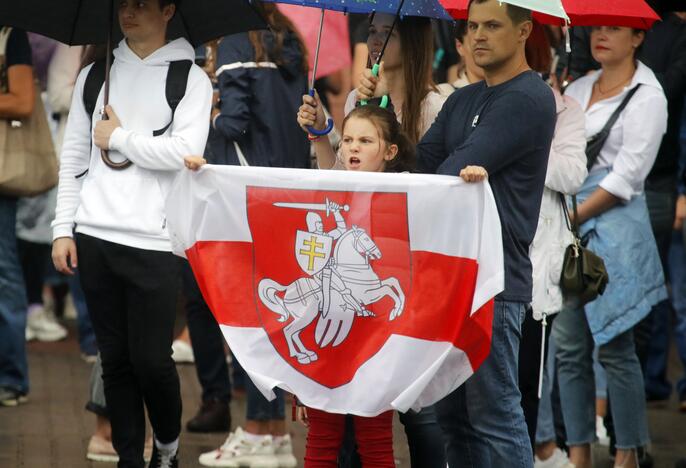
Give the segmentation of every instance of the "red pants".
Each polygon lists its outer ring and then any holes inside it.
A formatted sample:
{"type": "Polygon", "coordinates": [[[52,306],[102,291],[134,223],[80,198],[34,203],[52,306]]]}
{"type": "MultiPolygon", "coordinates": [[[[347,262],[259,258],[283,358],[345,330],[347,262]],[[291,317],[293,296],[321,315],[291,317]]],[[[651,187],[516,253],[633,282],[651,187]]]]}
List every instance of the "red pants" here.
{"type": "MultiPolygon", "coordinates": [[[[314,409],[308,408],[309,429],[307,437],[305,459],[305,468],[337,468],[337,460],[344,436],[345,426],[345,415],[329,413],[314,409]]],[[[353,416],[353,420],[357,449],[360,456],[363,468],[394,468],[392,424],[393,412],[389,411],[374,417],[367,417],[353,416]]]]}

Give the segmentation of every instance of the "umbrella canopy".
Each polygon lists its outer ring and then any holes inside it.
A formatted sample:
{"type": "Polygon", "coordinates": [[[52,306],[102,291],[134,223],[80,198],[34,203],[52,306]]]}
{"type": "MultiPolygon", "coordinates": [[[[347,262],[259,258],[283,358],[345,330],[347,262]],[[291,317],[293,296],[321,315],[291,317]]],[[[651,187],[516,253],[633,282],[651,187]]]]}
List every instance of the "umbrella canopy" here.
{"type": "MultiPolygon", "coordinates": [[[[643,0],[562,0],[561,4],[569,19],[571,26],[623,26],[644,29],[649,29],[653,22],[660,19],[656,12],[643,0]]],[[[504,0],[503,3],[509,3],[531,9],[534,13],[534,17],[543,24],[563,24],[563,16],[559,14],[553,14],[550,10],[553,4],[561,3],[557,0],[549,3],[545,0],[504,0]],[[548,9],[540,8],[539,4],[544,2],[548,5],[548,9]]],[[[442,4],[454,19],[466,19],[468,15],[468,8],[469,0],[441,0],[442,4]]]]}
{"type": "MultiPolygon", "coordinates": [[[[109,13],[113,4],[118,2],[111,0],[58,0],[31,0],[9,1],[3,0],[0,4],[0,24],[15,27],[40,34],[70,45],[105,44],[108,40],[108,33],[112,24],[113,41],[117,41],[122,37],[116,16],[116,6],[112,18],[109,13]]],[[[245,31],[266,28],[264,22],[246,0],[193,0],[178,3],[175,16],[169,26],[169,39],[185,37],[195,46],[225,35],[245,31]]]]}
{"type": "Polygon", "coordinates": [[[433,18],[447,20],[451,20],[451,17],[438,0],[368,0],[364,1],[346,0],[264,0],[266,1],[311,7],[320,9],[340,11],[346,13],[356,13],[360,14],[379,13],[384,13],[396,15],[400,6],[399,17],[414,16],[433,18]]]}

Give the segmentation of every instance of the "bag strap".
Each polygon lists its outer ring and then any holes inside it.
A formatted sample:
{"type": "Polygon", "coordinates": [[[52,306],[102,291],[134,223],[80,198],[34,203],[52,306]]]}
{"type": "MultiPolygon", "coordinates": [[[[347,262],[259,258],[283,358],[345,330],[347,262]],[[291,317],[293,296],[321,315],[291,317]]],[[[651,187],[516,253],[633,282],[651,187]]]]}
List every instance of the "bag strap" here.
{"type": "Polygon", "coordinates": [[[104,83],[106,72],[106,61],[104,57],[95,61],[89,71],[84,83],[83,96],[83,101],[84,107],[89,118],[92,122],[92,118],[96,105],[98,96],[104,83]]]}
{"type": "MultiPolygon", "coordinates": [[[[641,86],[641,82],[629,91],[620,104],[607,121],[605,125],[597,135],[601,137],[600,144],[602,146],[609,136],[611,130],[621,114],[626,107],[633,96],[641,86]]],[[[587,160],[587,169],[590,170],[597,160],[599,156],[599,152],[592,159],[587,160]]]]}
{"type": "Polygon", "coordinates": [[[168,104],[171,109],[171,120],[166,126],[160,129],[153,131],[153,136],[160,136],[166,132],[173,122],[176,109],[183,98],[185,96],[189,72],[193,63],[191,60],[179,60],[170,62],[166,80],[165,94],[168,104]]]}
{"type": "Polygon", "coordinates": [[[576,195],[572,195],[572,201],[574,218],[573,223],[570,219],[569,211],[565,196],[559,192],[558,193],[561,203],[563,210],[566,225],[569,231],[573,233],[576,238],[579,238],[578,211],[577,213],[577,199],[576,195]]]}

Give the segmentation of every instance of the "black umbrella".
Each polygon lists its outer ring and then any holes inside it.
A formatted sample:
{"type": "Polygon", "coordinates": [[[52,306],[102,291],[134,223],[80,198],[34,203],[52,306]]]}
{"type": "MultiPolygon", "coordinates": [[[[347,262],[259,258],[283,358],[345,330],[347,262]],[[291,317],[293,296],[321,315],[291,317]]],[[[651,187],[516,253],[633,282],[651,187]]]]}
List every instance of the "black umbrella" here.
{"type": "MultiPolygon", "coordinates": [[[[119,41],[123,36],[120,30],[115,8],[119,0],[0,0],[0,25],[14,27],[46,36],[70,45],[107,44],[107,56],[104,98],[104,104],[107,105],[109,100],[109,86],[110,52],[114,41],[119,41]]],[[[266,28],[266,24],[246,0],[178,0],[176,7],[176,12],[168,27],[168,39],[184,37],[194,46],[230,34],[266,28]]],[[[117,164],[112,162],[103,151],[103,159],[108,166],[115,168],[123,168],[131,164],[117,164]]]]}

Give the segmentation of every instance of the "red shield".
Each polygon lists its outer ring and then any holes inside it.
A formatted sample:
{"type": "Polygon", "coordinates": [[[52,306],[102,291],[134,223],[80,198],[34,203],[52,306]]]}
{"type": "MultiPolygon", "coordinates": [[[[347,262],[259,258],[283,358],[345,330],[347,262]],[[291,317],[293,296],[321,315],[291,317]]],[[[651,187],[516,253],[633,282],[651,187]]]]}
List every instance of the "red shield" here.
{"type": "MultiPolygon", "coordinates": [[[[332,215],[323,210],[316,210],[316,205],[324,205],[327,199],[341,207],[348,205],[349,211],[341,211],[349,231],[354,226],[365,230],[381,252],[381,259],[369,261],[371,268],[381,281],[394,277],[409,300],[411,281],[411,262],[406,193],[336,192],[254,187],[247,187],[247,215],[253,241],[255,277],[253,287],[257,298],[258,286],[263,279],[270,279],[285,287],[306,276],[299,265],[295,253],[297,231],[308,231],[306,216],[308,212],[318,212],[323,222],[324,233],[337,227],[332,215]]],[[[303,374],[323,385],[332,388],[343,385],[351,380],[358,368],[379,351],[389,337],[395,332],[405,328],[402,324],[412,320],[407,306],[399,317],[390,322],[389,317],[396,301],[386,296],[376,302],[363,306],[375,316],[355,316],[346,338],[336,346],[331,345],[320,347],[315,340],[315,330],[322,313],[298,334],[303,346],[318,356],[317,360],[304,363],[291,355],[283,328],[295,320],[291,314],[282,322],[283,316],[274,312],[258,299],[257,310],[262,324],[275,348],[286,361],[303,374]]],[[[285,292],[278,292],[277,296],[283,298],[285,292]]]]}

